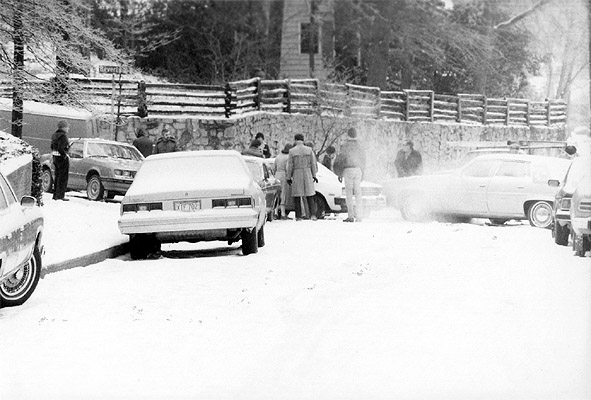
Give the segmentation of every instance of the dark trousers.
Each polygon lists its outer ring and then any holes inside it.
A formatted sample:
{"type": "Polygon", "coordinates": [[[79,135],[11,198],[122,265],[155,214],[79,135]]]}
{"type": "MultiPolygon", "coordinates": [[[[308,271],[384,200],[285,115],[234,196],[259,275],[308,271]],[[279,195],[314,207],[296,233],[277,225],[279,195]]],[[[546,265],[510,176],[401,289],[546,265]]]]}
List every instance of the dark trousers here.
{"type": "Polygon", "coordinates": [[[53,162],[55,170],[54,185],[54,190],[53,199],[64,199],[66,190],[68,182],[69,164],[69,158],[60,156],[53,156],[53,162]]]}
{"type": "Polygon", "coordinates": [[[306,217],[310,217],[313,215],[315,216],[317,212],[316,207],[316,203],[314,200],[314,196],[307,196],[305,197],[294,197],[295,209],[296,219],[301,218],[302,218],[302,200],[304,199],[307,201],[309,213],[306,217]]]}

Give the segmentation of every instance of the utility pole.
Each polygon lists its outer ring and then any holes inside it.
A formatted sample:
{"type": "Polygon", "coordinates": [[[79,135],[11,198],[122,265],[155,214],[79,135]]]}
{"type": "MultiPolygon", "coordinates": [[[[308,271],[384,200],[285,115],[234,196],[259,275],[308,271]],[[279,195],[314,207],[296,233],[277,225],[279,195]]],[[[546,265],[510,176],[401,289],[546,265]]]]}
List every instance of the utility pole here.
{"type": "Polygon", "coordinates": [[[24,91],[23,83],[24,81],[24,42],[22,10],[23,5],[20,2],[15,5],[15,9],[13,18],[14,30],[13,42],[14,48],[13,92],[12,116],[11,120],[12,124],[11,129],[11,134],[18,138],[22,138],[24,91]]]}

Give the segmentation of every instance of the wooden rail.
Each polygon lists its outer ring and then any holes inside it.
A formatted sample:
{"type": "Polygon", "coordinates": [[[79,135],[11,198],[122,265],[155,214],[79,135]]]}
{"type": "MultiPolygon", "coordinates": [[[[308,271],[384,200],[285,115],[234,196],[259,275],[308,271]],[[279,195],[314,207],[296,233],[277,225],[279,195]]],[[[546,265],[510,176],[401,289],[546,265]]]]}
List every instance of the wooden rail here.
{"type": "MultiPolygon", "coordinates": [[[[531,101],[526,99],[506,98],[490,98],[477,94],[439,94],[426,90],[383,91],[376,87],[321,82],[315,79],[262,80],[258,78],[232,82],[222,85],[203,85],[156,83],[121,79],[89,79],[71,78],[69,87],[77,93],[83,104],[107,114],[130,115],[171,116],[180,115],[230,117],[256,111],[326,115],[341,115],[360,118],[400,120],[414,122],[454,122],[474,124],[499,125],[548,126],[566,124],[567,104],[562,100],[531,101]]],[[[25,85],[25,99],[50,98],[51,86],[48,81],[31,81],[25,85]]],[[[0,97],[12,97],[12,82],[0,82],[0,97]]]]}

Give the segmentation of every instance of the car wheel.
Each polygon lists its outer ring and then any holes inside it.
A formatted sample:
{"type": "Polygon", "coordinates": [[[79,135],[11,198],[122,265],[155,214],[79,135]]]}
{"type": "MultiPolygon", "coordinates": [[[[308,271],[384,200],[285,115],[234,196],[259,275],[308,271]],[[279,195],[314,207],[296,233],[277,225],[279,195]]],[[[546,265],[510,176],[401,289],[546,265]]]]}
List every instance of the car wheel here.
{"type": "Polygon", "coordinates": [[[244,229],[241,234],[242,246],[242,251],[243,255],[247,255],[259,252],[258,251],[258,236],[256,228],[254,228],[250,231],[244,229]]]}
{"type": "Polygon", "coordinates": [[[53,178],[51,174],[51,170],[48,168],[43,168],[41,175],[41,180],[42,190],[45,192],[52,193],[53,191],[53,178]]]}
{"type": "Polygon", "coordinates": [[[563,226],[557,222],[555,222],[554,225],[554,238],[556,245],[567,246],[568,244],[570,234],[570,230],[568,226],[566,225],[563,226]]]}
{"type": "Polygon", "coordinates": [[[428,208],[426,200],[422,196],[415,194],[409,194],[403,198],[401,207],[400,211],[402,216],[404,220],[415,222],[424,222],[430,220],[432,217],[430,212],[428,208]]]}
{"type": "Polygon", "coordinates": [[[258,247],[260,248],[265,246],[265,241],[264,228],[264,224],[260,229],[257,234],[257,239],[258,247]]]}
{"type": "Polygon", "coordinates": [[[321,194],[317,193],[314,196],[314,200],[316,204],[317,212],[316,212],[318,220],[319,219],[324,219],[326,216],[326,214],[330,214],[332,212],[329,207],[325,199],[321,194]]]}
{"type": "Polygon", "coordinates": [[[552,208],[551,204],[545,201],[537,201],[529,208],[528,213],[528,218],[530,225],[540,228],[550,228],[552,221],[552,208]]]}
{"type": "Polygon", "coordinates": [[[8,277],[0,286],[0,306],[15,306],[22,305],[33,293],[39,281],[42,265],[40,250],[35,246],[32,256],[23,267],[8,277]]]}
{"type": "Polygon", "coordinates": [[[88,179],[86,191],[87,191],[87,197],[91,200],[95,201],[102,200],[104,196],[104,188],[99,176],[95,174],[88,179]]]}
{"type": "Polygon", "coordinates": [[[140,259],[145,259],[149,254],[159,252],[161,248],[161,244],[153,235],[145,234],[136,234],[130,236],[130,240],[129,244],[130,248],[130,254],[131,258],[135,260],[140,259]]]}
{"type": "Polygon", "coordinates": [[[496,218],[489,218],[490,223],[493,225],[504,225],[507,221],[506,219],[496,218]]]}

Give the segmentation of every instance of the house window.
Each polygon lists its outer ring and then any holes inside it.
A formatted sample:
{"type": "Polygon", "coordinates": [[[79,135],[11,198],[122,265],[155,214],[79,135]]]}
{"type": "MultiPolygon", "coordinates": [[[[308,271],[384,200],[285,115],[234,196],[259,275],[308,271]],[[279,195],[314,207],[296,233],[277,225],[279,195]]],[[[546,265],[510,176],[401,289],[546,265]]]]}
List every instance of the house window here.
{"type": "Polygon", "coordinates": [[[317,24],[305,23],[301,23],[301,39],[300,46],[302,54],[308,54],[312,53],[317,54],[319,51],[319,32],[317,24]]]}

